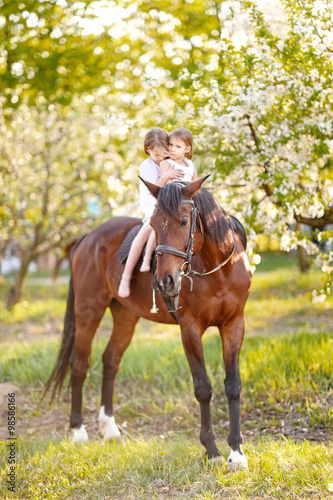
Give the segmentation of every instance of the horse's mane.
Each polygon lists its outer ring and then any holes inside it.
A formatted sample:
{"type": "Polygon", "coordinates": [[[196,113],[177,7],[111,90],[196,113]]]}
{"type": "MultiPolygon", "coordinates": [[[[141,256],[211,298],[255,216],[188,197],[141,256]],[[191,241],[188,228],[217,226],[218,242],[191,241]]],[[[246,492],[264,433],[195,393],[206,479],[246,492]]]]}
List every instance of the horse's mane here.
{"type": "MultiPolygon", "coordinates": [[[[202,223],[205,234],[209,237],[221,248],[225,240],[227,234],[230,228],[229,216],[221,206],[217,202],[212,195],[205,189],[201,188],[193,198],[198,210],[202,223]]],[[[183,200],[181,187],[183,187],[177,183],[168,183],[159,191],[158,200],[158,205],[162,211],[174,218],[178,216],[179,211],[182,198],[183,200]]]]}

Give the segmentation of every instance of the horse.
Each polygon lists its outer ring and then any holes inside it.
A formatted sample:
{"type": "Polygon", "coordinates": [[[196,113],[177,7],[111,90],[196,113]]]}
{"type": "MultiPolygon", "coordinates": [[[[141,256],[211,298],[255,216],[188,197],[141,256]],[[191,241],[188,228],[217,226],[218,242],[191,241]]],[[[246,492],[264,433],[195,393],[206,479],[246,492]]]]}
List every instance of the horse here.
{"type": "Polygon", "coordinates": [[[113,397],[115,380],[124,352],[131,342],[137,322],[140,317],[160,323],[180,325],[182,342],[192,375],[195,396],[200,406],[201,421],[200,440],[205,449],[205,456],[209,462],[223,460],[217,448],[211,422],[210,407],[212,388],[205,366],[202,337],[207,327],[216,326],[221,336],[225,369],[225,390],[229,407],[229,429],[228,442],[231,449],[227,463],[231,471],[247,467],[247,459],[242,449],[242,436],[240,430],[240,403],[241,383],[239,371],[239,356],[244,335],[244,308],[249,292],[252,278],[246,250],[246,236],[243,228],[236,218],[229,216],[208,191],[202,188],[205,177],[188,184],[170,183],[161,188],[143,180],[157,202],[150,222],[156,234],[156,256],[153,280],[156,291],[156,308],[151,308],[152,287],[150,273],[134,272],[131,284],[131,295],[121,299],[117,293],[123,267],[119,260],[119,250],[125,235],[141,221],[128,217],[116,217],[98,226],[76,243],[72,257],[72,267],[62,341],[56,364],[45,386],[45,393],[53,387],[52,400],[61,390],[67,372],[71,366],[71,389],[72,395],[70,423],[74,441],[85,441],[89,438],[82,419],[82,390],[87,371],[93,338],[106,309],[110,308],[113,318],[113,328],[109,342],[103,354],[103,377],[101,403],[98,419],[101,433],[105,439],[122,440],[113,412],[113,397]]]}

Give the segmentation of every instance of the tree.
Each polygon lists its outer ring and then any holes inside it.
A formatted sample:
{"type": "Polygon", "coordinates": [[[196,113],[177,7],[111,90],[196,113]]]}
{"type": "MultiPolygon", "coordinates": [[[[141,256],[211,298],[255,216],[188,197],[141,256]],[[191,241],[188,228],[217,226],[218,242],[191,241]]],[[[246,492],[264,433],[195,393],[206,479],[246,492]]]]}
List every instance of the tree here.
{"type": "MultiPolygon", "coordinates": [[[[179,96],[181,107],[178,112],[179,120],[184,119],[184,105],[192,116],[191,128],[197,132],[196,143],[207,154],[216,180],[221,179],[221,196],[230,208],[241,213],[255,243],[255,234],[262,232],[280,237],[282,249],[289,250],[302,246],[322,270],[327,280],[316,300],[321,300],[331,289],[333,274],[333,252],[324,253],[313,241],[312,232],[305,233],[298,230],[300,223],[314,228],[317,240],[332,242],[333,231],[325,226],[333,223],[333,142],[332,37],[332,7],[327,3],[293,0],[283,0],[287,20],[284,34],[274,34],[253,1],[228,2],[229,6],[237,3],[246,15],[249,31],[248,41],[237,46],[230,36],[222,39],[218,49],[220,73],[214,79],[183,74],[187,83],[192,82],[187,93],[179,96]]],[[[224,22],[227,18],[232,22],[232,8],[224,13],[224,22]]]]}
{"type": "MultiPolygon", "coordinates": [[[[15,107],[28,99],[30,105],[34,105],[41,95],[50,102],[68,105],[73,97],[106,86],[113,94],[129,93],[133,103],[136,94],[149,105],[151,83],[157,80],[164,95],[170,93],[173,87],[179,85],[178,74],[185,66],[200,74],[209,69],[219,35],[219,20],[217,14],[217,3],[213,0],[206,0],[193,4],[177,0],[172,3],[162,0],[147,2],[142,0],[120,1],[115,6],[104,0],[79,2],[68,0],[14,0],[7,2],[0,0],[1,13],[0,18],[0,88],[4,107],[15,107]]],[[[129,104],[126,111],[131,112],[129,104]]]]}
{"type": "MultiPolygon", "coordinates": [[[[9,126],[2,122],[2,145],[0,149],[1,173],[0,179],[1,233],[0,242],[4,245],[9,235],[19,244],[23,254],[20,270],[17,275],[15,284],[8,299],[8,307],[12,307],[20,299],[29,264],[40,255],[53,249],[82,235],[97,223],[111,216],[110,198],[115,203],[128,200],[131,196],[129,181],[120,183],[120,177],[124,168],[124,161],[114,144],[110,144],[109,138],[112,127],[112,115],[103,118],[99,107],[93,113],[84,102],[79,101],[64,109],[59,105],[41,105],[39,110],[22,105],[14,113],[9,126]],[[89,212],[89,205],[93,202],[98,204],[100,213],[96,220],[89,212]]],[[[114,136],[120,142],[119,133],[113,131],[114,136]]],[[[121,118],[118,114],[117,119],[120,126],[121,118]]]]}
{"type": "Polygon", "coordinates": [[[22,265],[7,305],[12,306],[19,300],[29,263],[42,253],[61,245],[64,239],[72,239],[91,227],[92,221],[87,212],[87,206],[98,190],[101,203],[108,213],[106,204],[109,197],[111,205],[126,203],[130,197],[128,186],[133,179],[132,168],[127,168],[124,182],[120,185],[119,180],[125,168],[140,161],[136,137],[143,139],[142,127],[156,126],[171,116],[168,110],[173,87],[179,85],[178,74],[187,65],[201,73],[208,68],[219,32],[216,5],[212,0],[206,0],[194,7],[179,0],[171,5],[165,1],[147,3],[143,1],[123,2],[111,7],[107,2],[91,2],[17,0],[7,3],[0,0],[0,55],[2,123],[3,141],[1,148],[1,229],[0,242],[2,249],[11,237],[20,243],[23,253],[22,265]],[[207,25],[208,33],[197,34],[203,19],[207,25]],[[107,180],[114,188],[113,193],[106,192],[107,180]],[[158,81],[158,92],[153,91],[158,81]]]}

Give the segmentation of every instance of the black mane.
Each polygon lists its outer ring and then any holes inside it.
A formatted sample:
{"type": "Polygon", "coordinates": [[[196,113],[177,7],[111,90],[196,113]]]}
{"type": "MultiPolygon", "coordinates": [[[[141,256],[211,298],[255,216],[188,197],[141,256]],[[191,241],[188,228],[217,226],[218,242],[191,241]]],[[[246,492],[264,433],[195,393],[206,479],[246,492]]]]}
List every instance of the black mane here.
{"type": "MultiPolygon", "coordinates": [[[[226,238],[226,236],[230,228],[230,217],[207,190],[201,188],[197,194],[193,198],[193,200],[198,209],[202,222],[204,233],[209,237],[221,248],[226,238]]],[[[182,195],[181,185],[174,183],[168,183],[160,191],[158,197],[158,205],[161,210],[173,218],[178,216],[181,203],[182,195]]]]}

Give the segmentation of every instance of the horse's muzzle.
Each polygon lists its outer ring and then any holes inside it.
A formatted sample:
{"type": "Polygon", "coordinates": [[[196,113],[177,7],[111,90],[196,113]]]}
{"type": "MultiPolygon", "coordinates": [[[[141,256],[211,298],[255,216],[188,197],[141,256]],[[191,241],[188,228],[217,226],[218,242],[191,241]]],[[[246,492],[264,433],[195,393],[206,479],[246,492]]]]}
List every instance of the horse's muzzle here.
{"type": "Polygon", "coordinates": [[[169,273],[168,274],[167,272],[162,281],[158,281],[155,274],[154,280],[155,284],[155,288],[159,291],[160,295],[161,295],[165,297],[169,297],[169,298],[178,296],[180,292],[180,284],[181,286],[180,279],[176,281],[173,276],[169,273]]]}

